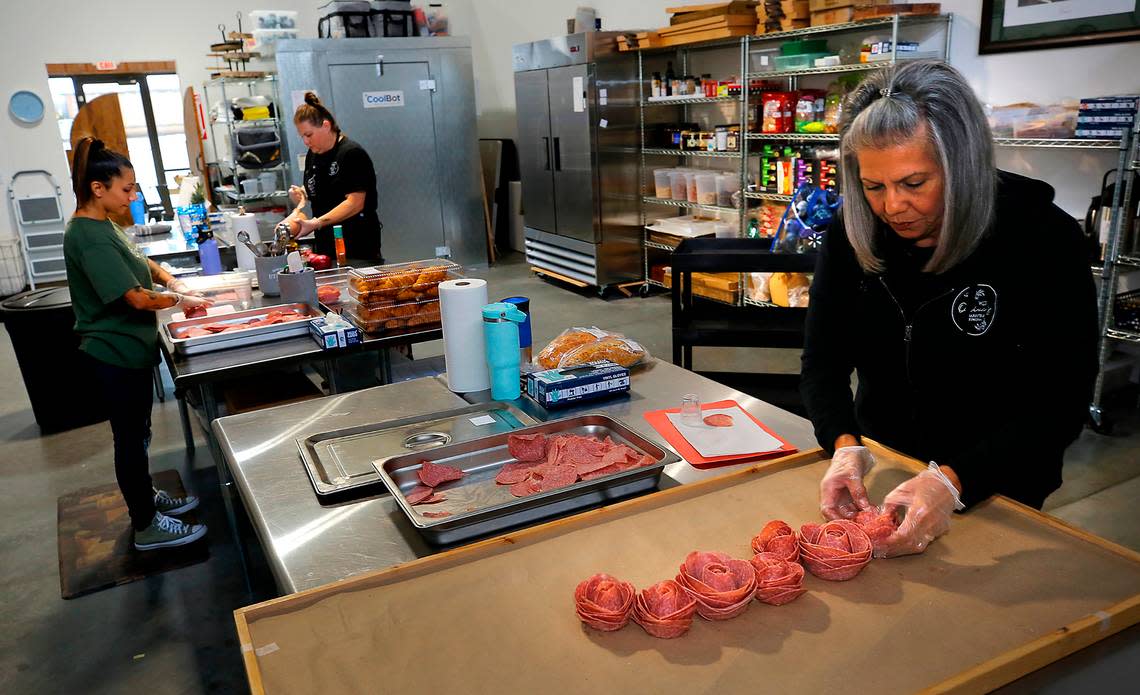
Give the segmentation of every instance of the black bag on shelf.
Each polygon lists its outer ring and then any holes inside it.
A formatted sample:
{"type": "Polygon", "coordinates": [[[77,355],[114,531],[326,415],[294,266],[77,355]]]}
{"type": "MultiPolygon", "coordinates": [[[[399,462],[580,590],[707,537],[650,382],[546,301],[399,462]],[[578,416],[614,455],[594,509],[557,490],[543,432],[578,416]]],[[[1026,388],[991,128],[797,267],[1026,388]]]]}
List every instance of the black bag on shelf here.
{"type": "Polygon", "coordinates": [[[277,129],[271,126],[266,127],[250,127],[238,129],[233,132],[233,155],[237,164],[248,169],[262,169],[275,166],[281,162],[281,142],[277,129]]]}
{"type": "Polygon", "coordinates": [[[373,10],[370,3],[366,0],[333,0],[320,7],[321,16],[318,23],[318,38],[365,38],[373,36],[372,29],[372,18],[373,10]]]}
{"type": "Polygon", "coordinates": [[[415,35],[413,13],[410,0],[383,0],[371,3],[372,9],[371,20],[373,37],[409,37],[415,35]]]}

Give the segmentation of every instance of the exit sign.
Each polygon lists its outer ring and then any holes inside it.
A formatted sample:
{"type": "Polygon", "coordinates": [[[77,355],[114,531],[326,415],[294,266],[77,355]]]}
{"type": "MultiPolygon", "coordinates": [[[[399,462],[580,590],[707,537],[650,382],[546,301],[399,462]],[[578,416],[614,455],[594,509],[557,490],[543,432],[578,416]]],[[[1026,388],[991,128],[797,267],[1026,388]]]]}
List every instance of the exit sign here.
{"type": "Polygon", "coordinates": [[[96,70],[103,71],[112,71],[118,69],[118,63],[114,61],[109,61],[106,60],[102,61],[98,61],[94,64],[96,70]]]}

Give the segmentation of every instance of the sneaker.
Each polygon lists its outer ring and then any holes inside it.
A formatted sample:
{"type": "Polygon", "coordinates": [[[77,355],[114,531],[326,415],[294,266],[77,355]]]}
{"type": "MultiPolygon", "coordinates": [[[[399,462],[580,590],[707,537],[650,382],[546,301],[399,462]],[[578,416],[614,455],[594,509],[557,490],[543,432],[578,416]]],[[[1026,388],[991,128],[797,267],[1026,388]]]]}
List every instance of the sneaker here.
{"type": "Polygon", "coordinates": [[[202,524],[188,524],[169,516],[156,512],[151,524],[144,530],[134,532],[134,547],[139,550],[148,550],[186,545],[201,538],[206,534],[207,528],[202,524]]]}
{"type": "Polygon", "coordinates": [[[154,498],[156,510],[165,515],[177,515],[194,509],[198,506],[199,500],[196,496],[190,495],[183,497],[175,497],[163,490],[152,488],[154,491],[154,498]]]}

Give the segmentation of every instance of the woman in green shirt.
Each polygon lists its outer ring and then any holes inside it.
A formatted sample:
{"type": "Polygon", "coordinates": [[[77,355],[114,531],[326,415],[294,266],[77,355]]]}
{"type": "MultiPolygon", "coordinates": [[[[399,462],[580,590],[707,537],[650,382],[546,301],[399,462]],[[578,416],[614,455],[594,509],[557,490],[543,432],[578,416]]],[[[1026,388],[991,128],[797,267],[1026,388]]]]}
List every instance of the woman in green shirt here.
{"type": "Polygon", "coordinates": [[[100,140],[88,137],[78,142],[73,158],[73,185],[78,207],[68,224],[64,240],[66,270],[81,348],[92,360],[110,417],[114,443],[114,464],[118,485],[129,509],[136,549],[145,550],[182,545],[199,539],[207,533],[204,525],[184,523],[173,517],[196,507],[199,500],[195,496],[175,497],[153,487],[148,468],[152,397],[152,371],[158,359],[156,312],[180,304],[185,308],[209,305],[209,300],[187,295],[172,276],[140,253],[108,215],[127,212],[135,194],[135,175],[131,163],[122,155],[107,149],[100,140]],[[154,283],[162,284],[171,291],[155,291],[154,283]]]}

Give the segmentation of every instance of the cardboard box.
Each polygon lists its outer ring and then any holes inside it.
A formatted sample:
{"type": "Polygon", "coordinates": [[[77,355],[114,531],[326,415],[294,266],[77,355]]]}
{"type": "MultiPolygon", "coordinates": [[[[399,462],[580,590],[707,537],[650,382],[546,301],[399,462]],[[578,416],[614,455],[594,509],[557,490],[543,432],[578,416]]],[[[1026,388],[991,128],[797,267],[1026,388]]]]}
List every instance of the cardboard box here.
{"type": "Polygon", "coordinates": [[[809,0],[781,0],[780,4],[785,19],[810,19],[810,4],[809,0]]]}
{"type": "Polygon", "coordinates": [[[350,324],[346,326],[342,325],[331,326],[327,324],[327,319],[323,317],[309,320],[310,334],[320,347],[326,350],[358,344],[362,342],[362,337],[359,328],[350,324]]]}
{"type": "MultiPolygon", "coordinates": [[[[810,10],[813,14],[817,12],[838,8],[852,7],[857,4],[857,0],[810,0],[810,10]]],[[[860,4],[867,4],[865,1],[860,4]]]]}
{"type": "Polygon", "coordinates": [[[526,388],[527,394],[544,408],[551,409],[585,401],[610,397],[630,390],[629,369],[607,360],[600,360],[575,367],[534,372],[527,375],[526,388]]]}
{"type": "Polygon", "coordinates": [[[849,22],[853,21],[855,11],[855,7],[844,7],[811,13],[811,26],[816,26],[837,24],[849,22]]]}

